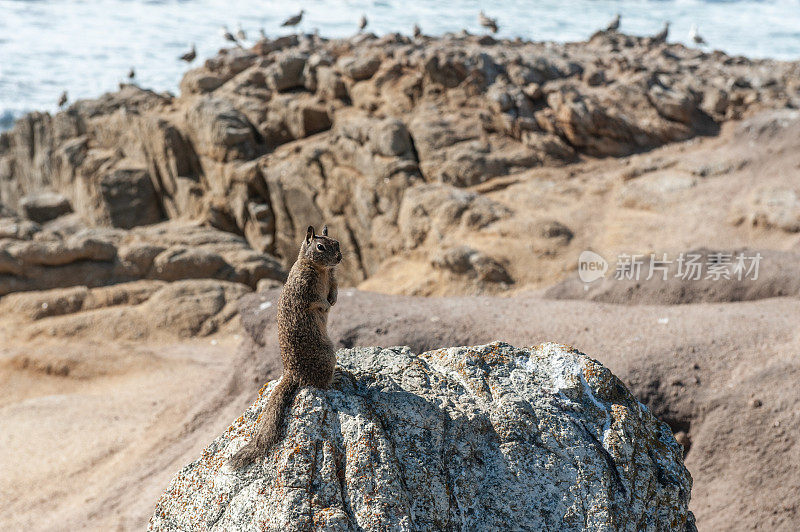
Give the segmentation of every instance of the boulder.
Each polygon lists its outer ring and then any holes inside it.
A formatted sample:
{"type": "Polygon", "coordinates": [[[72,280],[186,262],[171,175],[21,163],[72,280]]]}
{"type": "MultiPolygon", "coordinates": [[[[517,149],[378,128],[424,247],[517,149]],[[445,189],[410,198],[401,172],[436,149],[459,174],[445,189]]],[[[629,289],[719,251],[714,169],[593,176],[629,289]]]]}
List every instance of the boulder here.
{"type": "Polygon", "coordinates": [[[27,219],[37,223],[44,223],[63,215],[72,212],[72,208],[68,199],[62,195],[51,191],[40,192],[22,197],[19,202],[19,209],[21,214],[27,219]]]}
{"type": "Polygon", "coordinates": [[[126,229],[137,226],[157,223],[162,219],[159,201],[149,175],[147,171],[142,169],[118,169],[104,176],[99,185],[100,197],[102,201],[102,209],[109,225],[126,229]]]}
{"type": "Polygon", "coordinates": [[[165,251],[154,258],[153,265],[156,278],[169,281],[191,278],[201,278],[216,277],[222,269],[228,266],[224,259],[218,254],[212,251],[201,249],[177,247],[165,251]]]}
{"type": "Polygon", "coordinates": [[[188,71],[181,80],[180,89],[183,94],[198,94],[212,92],[221,86],[225,80],[219,76],[206,71],[197,69],[188,71]]]}
{"type": "Polygon", "coordinates": [[[376,53],[367,53],[353,56],[346,56],[341,58],[337,63],[338,69],[345,75],[356,81],[368,79],[372,77],[378,70],[381,64],[381,57],[376,53]]]}
{"type": "Polygon", "coordinates": [[[327,66],[321,66],[316,69],[316,90],[318,95],[323,98],[330,99],[337,99],[347,97],[347,88],[341,76],[333,67],[327,66]]]}
{"type": "Polygon", "coordinates": [[[434,267],[450,271],[456,274],[477,278],[481,281],[496,283],[512,283],[513,280],[503,265],[493,258],[468,246],[463,245],[439,250],[433,257],[431,261],[434,267]]]}
{"type": "Polygon", "coordinates": [[[303,86],[304,82],[303,73],[306,62],[306,57],[300,54],[287,54],[280,58],[266,69],[265,77],[267,85],[274,90],[279,91],[284,91],[303,86]]]}
{"type": "Polygon", "coordinates": [[[480,194],[443,184],[423,184],[407,191],[403,197],[399,212],[397,224],[405,245],[409,249],[417,248],[428,240],[435,244],[443,240],[458,228],[473,230],[482,229],[499,220],[511,216],[511,210],[504,205],[480,194]]]}
{"type": "Polygon", "coordinates": [[[682,461],[682,450],[668,426],[653,416],[609,370],[587,356],[567,346],[554,343],[519,349],[500,342],[482,346],[444,349],[416,355],[408,347],[351,349],[338,352],[339,365],[350,372],[353,380],[338,390],[301,389],[293,401],[284,438],[262,459],[242,469],[233,471],[225,462],[250,439],[276,380],[264,387],[254,404],[202,452],[202,456],[179,471],[160,499],[150,520],[150,531],[197,530],[507,530],[696,530],[692,513],[688,509],[692,480],[682,461]]]}
{"type": "Polygon", "coordinates": [[[244,115],[238,111],[230,100],[214,97],[207,97],[199,100],[188,109],[186,120],[193,134],[193,142],[198,153],[220,162],[238,159],[249,159],[255,157],[259,148],[253,134],[252,126],[244,115]]]}

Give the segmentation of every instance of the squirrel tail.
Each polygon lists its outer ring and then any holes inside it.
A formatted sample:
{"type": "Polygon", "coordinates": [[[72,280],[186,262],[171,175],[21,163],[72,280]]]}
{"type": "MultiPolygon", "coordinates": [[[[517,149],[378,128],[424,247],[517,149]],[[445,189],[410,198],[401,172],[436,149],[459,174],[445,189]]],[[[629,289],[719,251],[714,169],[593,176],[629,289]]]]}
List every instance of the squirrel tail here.
{"type": "Polygon", "coordinates": [[[232,456],[229,462],[232,468],[237,469],[249,464],[265,454],[271,446],[279,441],[285,412],[293,400],[298,387],[297,382],[284,375],[273,390],[261,415],[261,420],[251,441],[232,456]]]}

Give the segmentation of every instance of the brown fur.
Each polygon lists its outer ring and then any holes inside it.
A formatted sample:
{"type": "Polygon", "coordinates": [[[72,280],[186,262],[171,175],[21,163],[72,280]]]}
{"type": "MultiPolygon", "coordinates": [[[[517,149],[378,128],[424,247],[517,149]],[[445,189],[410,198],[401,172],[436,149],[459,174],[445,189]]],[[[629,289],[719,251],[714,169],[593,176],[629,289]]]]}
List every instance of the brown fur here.
{"type": "Polygon", "coordinates": [[[313,227],[309,227],[296,261],[290,271],[278,302],[277,317],[279,341],[283,363],[283,372],[280,382],[273,390],[261,415],[261,421],[252,440],[236,453],[230,460],[232,467],[239,468],[252,462],[266,453],[270,447],[280,440],[285,411],[292,403],[296,390],[301,386],[328,388],[333,381],[336,363],[334,346],[327,333],[327,319],[329,310],[337,301],[337,285],[334,268],[342,259],[338,241],[327,237],[327,227],[323,227],[323,235],[316,235],[313,227]]]}

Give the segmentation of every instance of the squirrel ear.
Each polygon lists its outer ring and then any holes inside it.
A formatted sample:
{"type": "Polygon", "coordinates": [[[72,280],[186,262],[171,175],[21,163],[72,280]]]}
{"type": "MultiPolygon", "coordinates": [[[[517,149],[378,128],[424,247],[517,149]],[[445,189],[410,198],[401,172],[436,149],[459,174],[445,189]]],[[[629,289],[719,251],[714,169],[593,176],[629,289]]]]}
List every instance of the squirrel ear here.
{"type": "Polygon", "coordinates": [[[308,226],[307,232],[305,238],[306,242],[310,242],[313,238],[315,235],[315,231],[313,226],[308,226]]]}
{"type": "Polygon", "coordinates": [[[328,236],[328,230],[327,225],[325,225],[323,226],[322,235],[324,236],[328,236]]]}

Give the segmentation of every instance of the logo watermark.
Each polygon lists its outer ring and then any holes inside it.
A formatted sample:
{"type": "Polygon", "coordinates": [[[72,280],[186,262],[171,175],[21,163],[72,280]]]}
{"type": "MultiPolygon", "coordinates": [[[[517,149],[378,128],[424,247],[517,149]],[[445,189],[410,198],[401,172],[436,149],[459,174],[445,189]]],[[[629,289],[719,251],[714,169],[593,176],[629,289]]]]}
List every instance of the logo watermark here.
{"type": "Polygon", "coordinates": [[[609,264],[603,257],[596,253],[585,249],[580,255],[578,261],[578,273],[582,282],[586,283],[590,283],[596,280],[604,277],[608,269],[609,264]]]}

